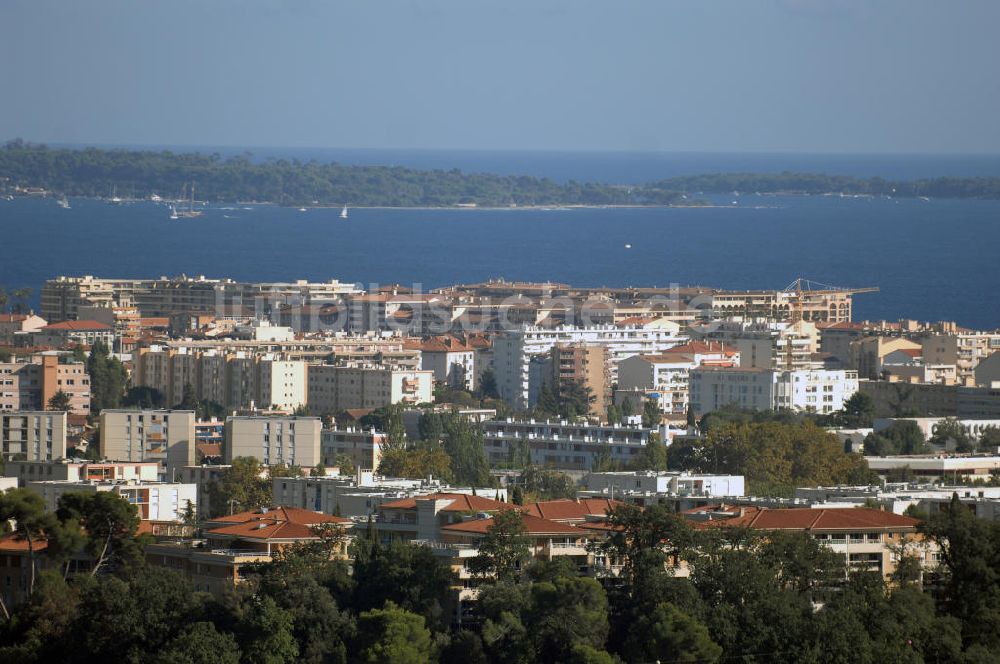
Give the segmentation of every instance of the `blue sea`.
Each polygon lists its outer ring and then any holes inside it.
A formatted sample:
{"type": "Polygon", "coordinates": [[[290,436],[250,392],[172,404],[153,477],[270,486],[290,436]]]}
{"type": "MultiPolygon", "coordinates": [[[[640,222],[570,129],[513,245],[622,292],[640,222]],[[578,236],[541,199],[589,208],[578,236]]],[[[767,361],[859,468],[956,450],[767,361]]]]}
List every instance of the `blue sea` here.
{"type": "MultiPolygon", "coordinates": [[[[704,285],[735,289],[783,288],[797,277],[841,287],[879,286],[880,291],[856,297],[855,319],[951,320],[980,329],[1000,327],[1000,201],[742,195],[715,198],[716,208],[675,208],[468,210],[352,209],[348,221],[338,219],[339,209],[298,210],[268,206],[208,206],[201,218],[170,221],[165,207],[147,202],[116,206],[93,200],[73,199],[67,211],[50,199],[0,200],[1,287],[39,289],[45,279],[62,274],[136,278],[184,274],[252,280],[337,279],[365,284],[402,283],[426,288],[498,277],[523,280],[550,280],[582,285],[704,285]]],[[[943,175],[1000,175],[1000,157],[903,157],[776,155],[709,155],[389,152],[383,151],[299,151],[280,153],[285,156],[356,163],[381,163],[540,175],[554,178],[636,183],[679,174],[728,171],[769,172],[796,170],[905,179],[943,175]]]]}

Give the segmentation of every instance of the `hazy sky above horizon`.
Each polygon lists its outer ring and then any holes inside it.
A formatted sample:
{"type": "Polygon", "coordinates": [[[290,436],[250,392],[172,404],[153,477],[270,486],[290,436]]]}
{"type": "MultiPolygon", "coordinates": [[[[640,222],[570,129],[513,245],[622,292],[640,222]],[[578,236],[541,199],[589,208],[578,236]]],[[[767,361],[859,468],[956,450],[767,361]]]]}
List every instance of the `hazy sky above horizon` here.
{"type": "Polygon", "coordinates": [[[477,149],[856,152],[1000,152],[999,0],[312,0],[2,0],[0,18],[0,139],[102,144],[477,149]]]}

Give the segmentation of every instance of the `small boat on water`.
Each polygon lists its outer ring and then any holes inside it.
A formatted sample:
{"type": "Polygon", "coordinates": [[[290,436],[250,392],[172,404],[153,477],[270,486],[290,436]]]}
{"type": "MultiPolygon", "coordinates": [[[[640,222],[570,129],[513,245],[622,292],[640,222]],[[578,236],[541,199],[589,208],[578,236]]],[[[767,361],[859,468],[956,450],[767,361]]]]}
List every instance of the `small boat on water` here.
{"type": "Polygon", "coordinates": [[[119,205],[124,202],[122,198],[117,195],[117,186],[114,184],[111,197],[109,198],[109,202],[114,205],[119,205]]]}
{"type": "Polygon", "coordinates": [[[171,204],[170,209],[171,213],[169,218],[172,220],[176,220],[180,218],[177,211],[173,204],[172,206],[171,204]]]}
{"type": "Polygon", "coordinates": [[[303,207],[301,207],[297,210],[300,212],[307,212],[307,209],[303,207]]]}
{"type": "Polygon", "coordinates": [[[345,205],[342,209],[339,216],[342,219],[347,219],[348,217],[348,209],[346,205],[345,205]]]}
{"type": "MultiPolygon", "coordinates": [[[[188,209],[186,210],[177,210],[172,207],[172,212],[171,219],[182,218],[194,218],[202,216],[202,211],[194,209],[194,186],[192,182],[190,189],[190,195],[188,209]]],[[[182,192],[182,198],[183,196],[183,190],[182,192]]]]}
{"type": "Polygon", "coordinates": [[[70,205],[68,200],[64,194],[57,202],[58,206],[63,209],[70,209],[70,205]]]}

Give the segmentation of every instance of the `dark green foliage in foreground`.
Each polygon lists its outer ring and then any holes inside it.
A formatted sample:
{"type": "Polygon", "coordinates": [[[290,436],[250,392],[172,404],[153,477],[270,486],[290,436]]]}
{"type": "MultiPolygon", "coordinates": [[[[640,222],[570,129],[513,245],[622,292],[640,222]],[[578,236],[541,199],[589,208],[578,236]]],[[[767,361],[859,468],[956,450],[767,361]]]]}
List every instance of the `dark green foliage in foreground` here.
{"type": "MultiPolygon", "coordinates": [[[[430,549],[400,543],[384,549],[368,530],[357,533],[355,573],[330,556],[343,534],[332,528],[316,542],[292,547],[270,562],[245,571],[246,582],[220,599],[195,591],[183,577],[126,555],[135,536],[127,502],[120,505],[78,500],[45,526],[55,531],[86,520],[96,543],[103,509],[115,527],[105,529],[115,543],[117,564],[64,577],[60,565],[41,571],[29,601],[0,619],[0,662],[15,664],[114,662],[168,664],[327,664],[397,663],[493,664],[653,662],[838,663],[994,662],[1000,652],[1000,524],[976,518],[956,500],[922,527],[927,537],[942,546],[943,565],[936,580],[901,573],[890,587],[878,573],[845,573],[843,559],[803,534],[767,534],[732,528],[695,529],[664,506],[618,508],[611,516],[616,534],[593,553],[622,566],[620,576],[584,577],[569,558],[532,562],[499,580],[482,579],[479,604],[463,628],[453,625],[452,572],[430,549]],[[689,563],[690,578],[673,576],[678,559],[689,563]]],[[[5,495],[5,512],[30,522],[39,511],[19,489],[5,495]]]]}

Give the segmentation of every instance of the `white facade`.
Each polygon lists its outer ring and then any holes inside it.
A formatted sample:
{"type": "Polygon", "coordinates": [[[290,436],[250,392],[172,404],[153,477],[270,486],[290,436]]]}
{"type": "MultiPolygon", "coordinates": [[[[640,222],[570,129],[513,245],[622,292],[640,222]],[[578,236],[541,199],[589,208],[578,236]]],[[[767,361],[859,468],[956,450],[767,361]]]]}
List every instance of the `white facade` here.
{"type": "Polygon", "coordinates": [[[277,360],[270,356],[262,359],[259,364],[260,377],[259,382],[260,406],[291,412],[307,403],[307,372],[306,363],[302,361],[289,361],[277,360]]]}
{"type": "Polygon", "coordinates": [[[674,472],[636,471],[638,472],[592,472],[583,479],[584,490],[592,492],[607,492],[610,498],[616,495],[623,496],[629,493],[658,494],[673,496],[744,497],[745,485],[744,476],[699,474],[674,472]]]}
{"type": "Polygon", "coordinates": [[[312,412],[320,414],[335,413],[342,410],[356,408],[377,408],[396,403],[412,404],[427,403],[433,401],[433,372],[367,365],[314,365],[308,367],[308,404],[312,412]]]}
{"type": "Polygon", "coordinates": [[[491,465],[500,466],[511,461],[526,451],[533,465],[571,470],[590,470],[601,455],[608,454],[612,460],[628,464],[641,454],[655,429],[615,425],[604,426],[584,424],[574,424],[563,421],[537,422],[533,420],[525,421],[509,420],[484,421],[483,428],[486,453],[491,465]]]}
{"type": "Polygon", "coordinates": [[[62,459],[57,461],[6,461],[3,473],[18,480],[20,486],[24,486],[30,481],[53,480],[64,480],[73,482],[88,481],[115,481],[128,480],[157,481],[159,477],[159,464],[151,462],[129,463],[86,462],[62,459]]]}
{"type": "Polygon", "coordinates": [[[41,495],[45,503],[46,510],[55,511],[58,507],[59,498],[69,493],[83,493],[114,492],[135,506],[139,515],[143,520],[158,521],[182,521],[189,502],[193,511],[197,509],[197,486],[192,484],[134,481],[116,481],[110,482],[45,480],[27,483],[27,488],[41,495]]]}
{"type": "Polygon", "coordinates": [[[732,405],[748,410],[770,410],[785,409],[808,412],[829,413],[842,410],[844,402],[860,389],[856,371],[808,369],[787,371],[752,368],[714,368],[702,367],[692,371],[690,381],[691,405],[698,416],[708,412],[732,405]]]}
{"type": "Polygon", "coordinates": [[[606,326],[545,328],[531,327],[507,331],[494,338],[494,367],[499,391],[502,398],[516,408],[526,408],[532,406],[529,365],[531,358],[548,352],[557,344],[583,343],[607,346],[609,379],[612,384],[618,381],[618,365],[622,360],[636,355],[661,353],[688,340],[679,335],[679,327],[672,323],[664,323],[662,327],[647,328],[606,326]]]}

